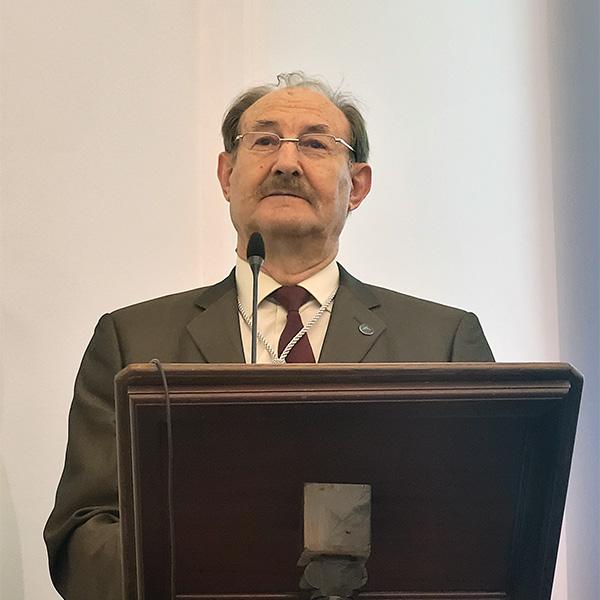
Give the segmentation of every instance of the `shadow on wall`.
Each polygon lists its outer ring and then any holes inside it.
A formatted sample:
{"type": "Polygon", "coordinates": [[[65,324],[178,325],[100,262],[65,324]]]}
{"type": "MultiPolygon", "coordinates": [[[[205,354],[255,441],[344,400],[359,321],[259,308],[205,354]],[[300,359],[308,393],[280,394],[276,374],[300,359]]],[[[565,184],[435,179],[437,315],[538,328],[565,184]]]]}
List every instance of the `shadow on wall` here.
{"type": "Polygon", "coordinates": [[[24,588],[21,544],[16,514],[2,457],[0,455],[0,537],[1,541],[0,562],[0,598],[15,600],[24,600],[24,588]]]}

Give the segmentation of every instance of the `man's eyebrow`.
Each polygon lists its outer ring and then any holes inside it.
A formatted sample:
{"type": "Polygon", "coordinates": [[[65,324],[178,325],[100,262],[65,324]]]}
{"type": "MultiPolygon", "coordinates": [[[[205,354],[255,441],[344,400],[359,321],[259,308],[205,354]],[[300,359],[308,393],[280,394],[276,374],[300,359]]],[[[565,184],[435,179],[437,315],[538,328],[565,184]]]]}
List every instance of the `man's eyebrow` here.
{"type": "Polygon", "coordinates": [[[302,133],[330,133],[331,131],[330,127],[326,124],[314,124],[316,125],[311,125],[304,128],[303,127],[302,133]]]}
{"type": "Polygon", "coordinates": [[[261,131],[260,127],[261,128],[267,129],[273,129],[277,128],[279,124],[277,121],[269,120],[256,120],[252,125],[253,131],[261,131]]]}

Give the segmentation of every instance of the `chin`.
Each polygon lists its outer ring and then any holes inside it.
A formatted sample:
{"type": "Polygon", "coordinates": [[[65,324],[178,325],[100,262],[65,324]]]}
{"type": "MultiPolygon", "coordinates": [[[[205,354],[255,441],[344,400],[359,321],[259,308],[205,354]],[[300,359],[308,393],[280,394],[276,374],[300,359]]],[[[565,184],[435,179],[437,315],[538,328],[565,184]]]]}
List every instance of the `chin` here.
{"type": "Polygon", "coordinates": [[[319,228],[319,224],[315,214],[309,204],[305,206],[283,207],[256,212],[254,221],[259,231],[265,235],[278,235],[301,236],[309,234],[319,228]]]}
{"type": "Polygon", "coordinates": [[[297,220],[285,219],[287,220],[271,221],[262,223],[258,229],[263,235],[271,237],[277,237],[300,238],[314,235],[319,229],[313,224],[309,223],[305,220],[297,220]]]}

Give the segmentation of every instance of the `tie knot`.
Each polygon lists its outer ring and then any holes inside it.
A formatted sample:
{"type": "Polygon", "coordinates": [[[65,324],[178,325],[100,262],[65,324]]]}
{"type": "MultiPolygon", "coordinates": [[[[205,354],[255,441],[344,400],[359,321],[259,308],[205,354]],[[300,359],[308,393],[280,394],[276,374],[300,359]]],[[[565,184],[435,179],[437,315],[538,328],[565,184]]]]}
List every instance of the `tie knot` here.
{"type": "Polygon", "coordinates": [[[273,298],[289,312],[292,311],[299,311],[299,308],[311,298],[311,294],[305,288],[295,285],[297,286],[283,286],[278,289],[272,294],[273,298]]]}

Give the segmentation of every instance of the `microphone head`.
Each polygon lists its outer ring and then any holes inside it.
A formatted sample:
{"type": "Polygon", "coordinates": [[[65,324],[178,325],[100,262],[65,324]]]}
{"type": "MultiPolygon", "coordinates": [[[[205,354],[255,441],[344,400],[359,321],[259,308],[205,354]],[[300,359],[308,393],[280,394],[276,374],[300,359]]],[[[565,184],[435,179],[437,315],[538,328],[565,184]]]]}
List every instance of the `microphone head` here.
{"type": "Polygon", "coordinates": [[[265,259],[265,248],[264,241],[262,235],[258,232],[254,232],[250,237],[247,248],[247,258],[254,257],[252,256],[258,257],[263,260],[265,259]]]}

